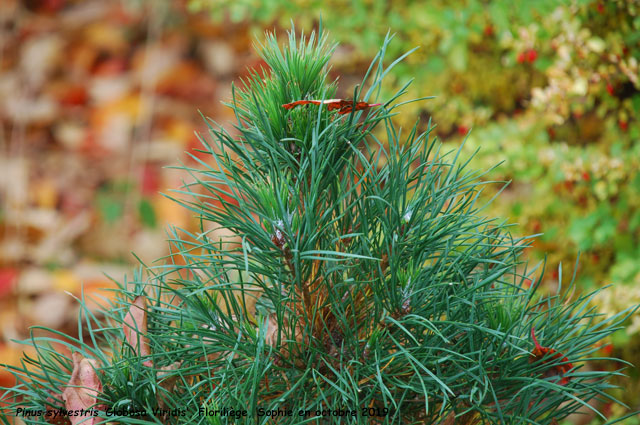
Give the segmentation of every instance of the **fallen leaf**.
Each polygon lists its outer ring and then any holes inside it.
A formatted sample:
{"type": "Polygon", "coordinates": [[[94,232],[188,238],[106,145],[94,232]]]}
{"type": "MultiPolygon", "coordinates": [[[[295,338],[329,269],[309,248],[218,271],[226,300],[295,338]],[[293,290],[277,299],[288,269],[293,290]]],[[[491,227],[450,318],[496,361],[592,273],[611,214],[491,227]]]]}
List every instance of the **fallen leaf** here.
{"type": "Polygon", "coordinates": [[[568,383],[571,378],[564,376],[567,372],[573,368],[573,366],[565,356],[561,353],[552,348],[542,347],[537,340],[535,336],[535,330],[532,326],[531,334],[535,347],[528,362],[532,363],[542,358],[544,364],[554,363],[556,360],[560,360],[560,364],[553,364],[548,371],[545,372],[545,377],[561,375],[560,384],[564,385],[568,383]]]}
{"type": "MultiPolygon", "coordinates": [[[[97,361],[83,357],[80,353],[75,352],[72,354],[74,366],[71,377],[62,395],[65,402],[65,408],[68,410],[81,410],[90,411],[96,408],[97,397],[102,388],[100,381],[96,373],[97,361]]],[[[85,425],[94,425],[102,420],[98,417],[78,415],[80,416],[70,416],[69,419],[72,425],[83,423],[85,425]]]]}
{"type": "Polygon", "coordinates": [[[160,368],[157,374],[157,378],[160,382],[160,385],[167,390],[171,390],[175,385],[178,376],[174,375],[169,377],[165,379],[167,376],[171,375],[171,372],[179,369],[182,365],[182,361],[178,361],[166,366],[160,368]]]}
{"type": "MultiPolygon", "coordinates": [[[[22,357],[22,352],[15,348],[8,346],[4,343],[0,341],[0,359],[2,359],[2,363],[11,365],[14,364],[19,364],[22,357]]],[[[11,373],[9,368],[2,367],[4,368],[0,368],[0,387],[4,387],[6,388],[16,386],[16,381],[15,376],[11,373]]],[[[4,322],[5,317],[0,315],[0,322],[4,322]]],[[[5,339],[9,336],[5,335],[5,339]]]]}
{"type": "Polygon", "coordinates": [[[55,394],[49,390],[49,396],[46,401],[45,411],[51,411],[51,415],[47,412],[44,417],[46,422],[51,424],[58,425],[70,425],[71,423],[68,416],[63,416],[55,413],[60,412],[60,408],[59,401],[63,399],[62,393],[55,394]]]}
{"type": "MultiPolygon", "coordinates": [[[[328,99],[326,100],[302,100],[281,105],[286,109],[289,110],[299,105],[312,104],[318,105],[322,104],[326,105],[328,111],[337,110],[339,114],[344,114],[351,113],[354,108],[354,103],[352,100],[338,99],[328,99]]],[[[381,103],[375,104],[371,104],[364,102],[355,102],[355,110],[358,111],[377,106],[381,106],[381,103]]]]}
{"type": "Polygon", "coordinates": [[[66,107],[85,105],[88,100],[88,93],[87,88],[82,85],[76,84],[70,84],[65,87],[60,88],[57,97],[60,104],[66,107]]]}
{"type": "Polygon", "coordinates": [[[300,321],[295,322],[292,338],[287,332],[290,328],[290,319],[285,316],[282,320],[282,333],[280,337],[280,345],[278,345],[278,335],[280,328],[276,314],[272,313],[266,318],[267,326],[265,334],[265,343],[274,348],[277,352],[279,357],[283,359],[288,359],[292,358],[295,364],[302,365],[300,356],[298,354],[301,349],[309,345],[309,337],[303,337],[303,331],[300,321]]]}
{"type": "Polygon", "coordinates": [[[275,347],[277,343],[278,335],[278,326],[277,317],[275,313],[273,313],[268,316],[267,321],[267,327],[265,335],[265,341],[269,346],[275,347]]]}
{"type": "Polygon", "coordinates": [[[19,275],[19,271],[14,268],[2,268],[0,271],[0,298],[4,297],[12,292],[15,285],[18,280],[19,275]]]}
{"type": "Polygon", "coordinates": [[[54,286],[57,291],[63,292],[65,291],[69,292],[74,293],[81,287],[81,283],[75,276],[71,270],[65,269],[55,270],[52,274],[54,286]]]}
{"type": "MultiPolygon", "coordinates": [[[[166,366],[160,368],[157,374],[157,379],[160,386],[168,392],[172,392],[175,388],[179,375],[172,374],[173,371],[178,370],[181,366],[183,362],[179,361],[166,366]]],[[[164,401],[164,399],[160,397],[160,393],[158,393],[158,408],[164,409],[168,407],[164,401]]]]}
{"type": "MultiPolygon", "coordinates": [[[[144,357],[151,355],[148,338],[144,335],[147,333],[147,321],[146,296],[137,296],[134,300],[130,307],[129,311],[124,319],[124,324],[123,328],[126,341],[134,350],[137,355],[144,357]]],[[[144,366],[152,367],[152,362],[150,359],[143,362],[144,366]]]]}
{"type": "Polygon", "coordinates": [[[21,307],[19,311],[24,315],[22,316],[29,319],[34,323],[56,329],[61,328],[67,320],[69,316],[69,312],[73,308],[71,300],[73,299],[63,292],[52,291],[41,294],[32,301],[26,301],[21,307]]]}
{"type": "Polygon", "coordinates": [[[454,425],[455,423],[456,414],[455,413],[452,409],[445,419],[443,423],[443,425],[454,425]]]}

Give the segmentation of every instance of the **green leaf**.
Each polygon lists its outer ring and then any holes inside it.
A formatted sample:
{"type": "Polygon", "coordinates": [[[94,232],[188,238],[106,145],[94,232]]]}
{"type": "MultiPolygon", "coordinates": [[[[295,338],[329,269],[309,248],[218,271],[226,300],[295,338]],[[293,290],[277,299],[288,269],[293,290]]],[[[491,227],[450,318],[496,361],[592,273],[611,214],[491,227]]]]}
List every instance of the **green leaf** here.
{"type": "Polygon", "coordinates": [[[548,68],[554,64],[554,60],[552,58],[545,56],[541,56],[535,61],[534,66],[535,69],[541,72],[545,72],[548,68]]]}
{"type": "Polygon", "coordinates": [[[449,55],[449,59],[452,66],[455,70],[460,71],[464,71],[467,66],[467,46],[465,42],[457,41],[453,46],[450,51],[449,55]]]}
{"type": "Polygon", "coordinates": [[[117,221],[122,217],[123,213],[123,206],[121,202],[113,197],[107,194],[99,194],[97,197],[96,202],[100,213],[103,219],[107,223],[112,224],[117,221]]]}
{"type": "Polygon", "coordinates": [[[138,211],[140,218],[141,222],[146,226],[152,228],[156,228],[157,224],[156,214],[152,204],[148,199],[141,199],[138,206],[138,211]]]}

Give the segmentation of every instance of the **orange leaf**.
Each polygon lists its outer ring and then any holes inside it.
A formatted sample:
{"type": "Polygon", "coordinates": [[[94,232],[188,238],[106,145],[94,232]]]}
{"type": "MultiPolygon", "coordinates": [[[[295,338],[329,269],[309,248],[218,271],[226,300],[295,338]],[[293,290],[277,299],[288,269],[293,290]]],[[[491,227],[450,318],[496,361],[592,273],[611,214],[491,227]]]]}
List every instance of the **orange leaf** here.
{"type": "Polygon", "coordinates": [[[96,372],[97,364],[96,360],[84,358],[80,353],[74,352],[72,356],[73,357],[74,367],[70,380],[62,395],[65,402],[65,406],[67,410],[87,410],[91,412],[87,415],[69,416],[72,425],[83,423],[85,425],[94,425],[102,420],[91,415],[92,408],[96,409],[97,396],[102,389],[102,386],[96,372]]]}
{"type": "MultiPolygon", "coordinates": [[[[151,355],[148,338],[146,337],[147,329],[147,321],[146,296],[137,296],[134,300],[130,307],[129,311],[124,319],[124,324],[123,328],[126,341],[134,350],[137,355],[145,357],[151,355]]],[[[153,365],[150,359],[144,361],[143,365],[150,367],[153,365]]]]}
{"type": "Polygon", "coordinates": [[[552,348],[546,347],[542,347],[537,340],[535,336],[535,330],[532,326],[531,334],[535,347],[529,360],[530,364],[534,362],[538,359],[542,358],[544,364],[553,363],[556,359],[562,364],[555,364],[550,367],[549,371],[545,372],[545,377],[554,376],[561,376],[560,383],[562,386],[569,382],[570,378],[563,375],[570,371],[573,367],[566,356],[552,348]]]}
{"type": "MultiPolygon", "coordinates": [[[[354,103],[352,100],[338,99],[328,99],[326,100],[302,100],[281,105],[287,110],[292,109],[298,105],[313,104],[317,105],[324,104],[327,106],[327,111],[338,110],[338,114],[346,114],[351,112],[354,108],[354,103]]],[[[365,102],[355,102],[355,110],[363,110],[368,108],[383,105],[381,104],[369,104],[365,102]]]]}

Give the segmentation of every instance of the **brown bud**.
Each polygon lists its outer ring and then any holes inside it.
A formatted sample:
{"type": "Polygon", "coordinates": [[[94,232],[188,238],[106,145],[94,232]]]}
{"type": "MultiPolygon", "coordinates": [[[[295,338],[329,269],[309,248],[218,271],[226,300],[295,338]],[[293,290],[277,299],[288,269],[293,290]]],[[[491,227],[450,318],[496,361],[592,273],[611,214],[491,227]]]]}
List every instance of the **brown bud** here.
{"type": "Polygon", "coordinates": [[[410,298],[407,298],[403,303],[401,308],[401,312],[405,315],[410,313],[411,311],[410,298]]]}
{"type": "Polygon", "coordinates": [[[271,240],[278,248],[283,249],[285,245],[286,241],[284,236],[282,232],[278,229],[276,229],[274,234],[272,235],[271,240]]]}

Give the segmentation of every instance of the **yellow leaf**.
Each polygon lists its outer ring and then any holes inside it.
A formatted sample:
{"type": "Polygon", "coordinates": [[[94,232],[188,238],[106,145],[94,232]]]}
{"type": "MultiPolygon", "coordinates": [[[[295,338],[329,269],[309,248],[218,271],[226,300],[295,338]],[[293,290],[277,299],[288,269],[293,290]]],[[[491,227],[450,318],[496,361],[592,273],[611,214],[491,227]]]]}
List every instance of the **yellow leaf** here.
{"type": "Polygon", "coordinates": [[[75,276],[72,271],[68,270],[58,270],[53,273],[54,286],[58,291],[76,292],[80,286],[80,282],[75,276]]]}

